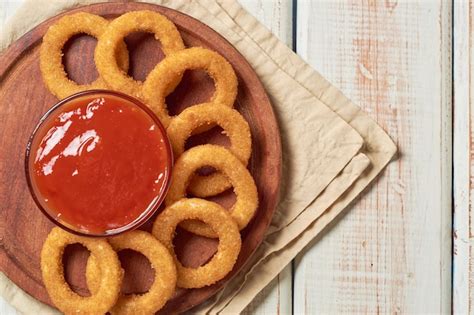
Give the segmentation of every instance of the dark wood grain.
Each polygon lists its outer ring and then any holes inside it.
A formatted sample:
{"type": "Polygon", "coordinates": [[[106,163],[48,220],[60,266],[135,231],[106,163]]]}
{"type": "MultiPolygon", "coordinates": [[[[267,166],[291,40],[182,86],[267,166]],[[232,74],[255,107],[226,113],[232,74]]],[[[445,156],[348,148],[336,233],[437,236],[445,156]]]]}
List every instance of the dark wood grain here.
{"type": "MultiPolygon", "coordinates": [[[[41,39],[48,27],[64,14],[85,11],[112,18],[129,11],[146,9],[157,11],[169,17],[178,27],[187,46],[203,46],[219,52],[232,64],[239,78],[239,92],[235,106],[247,119],[251,127],[253,143],[253,151],[249,167],[258,187],[260,203],[257,213],[247,228],[242,231],[243,246],[234,270],[227,277],[216,284],[205,288],[189,290],[177,290],[175,297],[165,306],[161,313],[177,313],[185,311],[199,304],[217,292],[234,275],[238,272],[262,241],[277,203],[281,169],[281,148],[277,123],[269,100],[261,83],[252,68],[233,46],[213,30],[187,15],[155,5],[139,3],[104,3],[74,9],[44,22],[10,46],[0,57],[0,207],[1,211],[0,230],[0,266],[2,271],[19,286],[40,301],[51,304],[41,280],[39,254],[43,243],[52,225],[36,207],[28,191],[24,173],[24,152],[28,138],[41,115],[58,101],[44,86],[39,68],[39,47],[41,39]]],[[[91,82],[97,75],[92,57],[96,39],[80,35],[68,42],[64,50],[65,54],[63,59],[70,77],[80,83],[91,82]]],[[[137,33],[126,38],[131,58],[130,74],[141,81],[163,56],[158,43],[151,35],[137,33]]],[[[187,106],[206,100],[214,90],[213,83],[203,72],[195,71],[185,74],[181,84],[168,99],[172,113],[178,113],[187,106]]],[[[189,266],[198,266],[209,260],[215,252],[217,241],[196,236],[180,230],[174,241],[180,261],[189,266]]],[[[153,273],[146,260],[141,256],[128,251],[120,254],[122,263],[127,271],[123,287],[124,293],[145,292],[150,285],[153,273]]],[[[64,260],[67,279],[73,289],[82,294],[89,294],[84,282],[84,268],[88,253],[82,246],[73,246],[66,251],[64,260]]],[[[217,129],[192,139],[188,145],[206,142],[226,144],[227,140],[217,129]]],[[[231,190],[211,199],[229,207],[236,199],[231,190]]],[[[150,229],[150,221],[141,228],[150,229]]]]}

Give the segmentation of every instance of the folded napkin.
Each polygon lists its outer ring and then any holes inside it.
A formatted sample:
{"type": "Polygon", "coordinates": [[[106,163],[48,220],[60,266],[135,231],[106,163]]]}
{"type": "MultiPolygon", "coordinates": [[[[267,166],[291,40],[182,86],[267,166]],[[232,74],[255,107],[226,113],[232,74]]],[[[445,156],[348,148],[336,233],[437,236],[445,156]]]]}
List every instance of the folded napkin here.
{"type": "MultiPolygon", "coordinates": [[[[169,7],[190,15],[213,28],[234,45],[249,62],[257,73],[271,99],[281,131],[283,158],[283,176],[280,202],[264,241],[240,273],[217,295],[199,307],[194,311],[205,314],[232,314],[241,312],[260,291],[313,239],[376,177],[395,154],[396,147],[384,131],[362,111],[288,48],[235,1],[223,0],[180,0],[176,1],[154,0],[149,2],[169,7]]],[[[77,6],[99,2],[92,0],[61,0],[47,1],[29,0],[18,11],[1,35],[0,50],[4,49],[13,41],[45,19],[77,6]]],[[[50,308],[33,299],[12,283],[4,276],[0,276],[0,294],[22,312],[53,312],[50,308]]]]}

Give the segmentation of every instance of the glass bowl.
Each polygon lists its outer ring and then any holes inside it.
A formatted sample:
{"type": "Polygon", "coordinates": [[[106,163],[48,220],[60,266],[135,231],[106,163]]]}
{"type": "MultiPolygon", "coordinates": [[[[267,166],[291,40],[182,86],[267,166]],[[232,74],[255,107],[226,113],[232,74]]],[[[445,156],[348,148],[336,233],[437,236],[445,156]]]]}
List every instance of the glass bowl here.
{"type": "MultiPolygon", "coordinates": [[[[137,228],[147,221],[158,209],[164,200],[170,184],[170,180],[173,163],[172,149],[164,127],[154,113],[145,105],[141,102],[125,94],[113,91],[103,90],[89,90],[72,95],[60,101],[44,114],[35,128],[28,142],[25,157],[25,169],[28,186],[31,194],[37,206],[48,219],[58,226],[69,232],[83,236],[108,237],[129,231],[137,228]],[[133,135],[140,135],[140,139],[151,139],[155,142],[158,138],[154,136],[160,134],[161,138],[159,146],[160,154],[161,164],[166,169],[157,178],[154,182],[157,186],[159,181],[160,186],[155,187],[153,183],[147,184],[146,188],[154,186],[152,191],[146,191],[148,198],[143,198],[143,203],[148,205],[140,211],[141,208],[137,206],[138,210],[132,207],[136,213],[140,214],[133,218],[127,223],[120,224],[120,226],[113,225],[113,228],[101,230],[86,228],[83,223],[73,222],[75,220],[64,218],[67,217],[65,209],[70,208],[69,218],[78,214],[90,223],[98,222],[101,220],[95,220],[99,214],[95,214],[95,218],[91,213],[81,207],[73,207],[72,203],[79,199],[68,198],[72,194],[77,194],[83,187],[81,186],[67,185],[68,181],[72,183],[77,183],[78,179],[72,177],[76,173],[77,169],[71,175],[67,175],[64,181],[65,185],[62,185],[62,176],[60,180],[61,185],[55,184],[54,189],[50,190],[41,187],[42,183],[50,183],[51,179],[46,177],[54,172],[51,169],[56,168],[54,176],[60,176],[55,173],[63,174],[58,165],[71,165],[71,160],[65,163],[66,159],[70,159],[71,150],[67,150],[78,136],[71,141],[65,149],[53,157],[48,163],[42,164],[44,166],[40,167],[36,163],[45,156],[42,153],[48,154],[52,152],[57,152],[56,145],[69,136],[75,136],[74,131],[70,131],[71,135],[64,135],[69,130],[76,130],[73,128],[68,128],[73,124],[72,120],[67,128],[65,126],[69,121],[73,111],[77,109],[77,113],[81,113],[82,108],[78,108],[79,104],[84,107],[85,102],[90,101],[87,105],[86,110],[88,114],[95,110],[96,120],[96,124],[100,116],[97,107],[91,107],[91,112],[89,107],[94,102],[90,100],[104,100],[104,104],[110,108],[100,106],[100,110],[109,110],[109,112],[103,112],[102,117],[108,118],[106,115],[117,115],[117,109],[111,107],[115,101],[122,104],[126,104],[124,108],[127,115],[128,106],[131,110],[128,114],[133,113],[133,121],[141,131],[140,120],[135,120],[135,116],[139,119],[144,119],[152,124],[149,130],[153,132],[153,135],[133,133],[133,135]],[[63,138],[55,134],[59,129],[64,130],[63,138]],[[67,123],[59,127],[53,123],[61,123],[66,120],[67,123]],[[54,196],[59,202],[49,200],[50,196],[54,196]],[[71,206],[64,202],[66,200],[72,200],[71,206]],[[52,149],[49,143],[50,139],[53,144],[52,149]],[[60,164],[55,161],[64,159],[60,164]],[[154,198],[148,203],[150,197],[154,198]],[[54,206],[53,203],[57,205],[61,204],[61,206],[54,206]],[[50,167],[51,161],[53,166],[50,167]],[[105,102],[109,99],[109,103],[105,102]],[[157,128],[152,127],[157,126],[157,128]]],[[[108,162],[101,160],[101,156],[98,157],[99,169],[95,170],[84,168],[85,171],[81,173],[82,178],[86,178],[81,183],[88,181],[93,177],[98,177],[100,182],[97,186],[97,191],[100,191],[101,187],[100,183],[104,183],[104,187],[108,185],[112,187],[115,184],[110,179],[106,179],[101,176],[87,176],[87,174],[96,172],[105,173],[101,169],[105,169],[108,162]]],[[[77,163],[81,163],[81,159],[88,158],[88,154],[94,149],[97,143],[105,148],[105,145],[98,141],[105,141],[102,143],[110,143],[111,139],[96,137],[92,142],[87,139],[88,142],[81,143],[80,151],[75,151],[78,158],[77,163]],[[95,142],[96,139],[100,139],[95,142]]],[[[133,164],[133,171],[126,174],[131,176],[136,181],[141,184],[141,178],[145,176],[148,180],[151,175],[141,172],[138,174],[133,173],[137,168],[133,164]],[[141,176],[137,180],[137,176],[141,176]]],[[[147,161],[148,165],[156,165],[150,162],[155,161],[147,154],[140,154],[137,166],[145,163],[143,159],[148,159],[147,161]]],[[[85,123],[80,119],[87,119],[91,120],[92,115],[78,115],[74,123],[74,127],[85,123]]],[[[135,147],[124,149],[120,152],[127,154],[136,148],[138,152],[143,153],[143,146],[138,147],[138,144],[135,147]]],[[[120,192],[124,189],[128,189],[127,193],[122,195],[126,196],[133,195],[134,185],[130,185],[124,188],[122,184],[120,192]]],[[[124,142],[127,137],[119,137],[123,143],[131,143],[134,145],[140,142],[138,139],[126,140],[130,142],[124,142]]],[[[110,159],[113,163],[118,163],[115,154],[112,159],[110,154],[105,157],[110,159]]],[[[106,211],[100,213],[101,218],[106,217],[105,213],[112,214],[106,206],[106,211]]],[[[106,194],[98,194],[106,199],[116,198],[114,196],[109,196],[106,194]]],[[[137,204],[136,198],[133,200],[126,200],[127,204],[137,204]]],[[[152,153],[150,150],[150,156],[157,157],[157,149],[152,153]]],[[[91,191],[91,186],[83,185],[86,191],[91,191]]],[[[119,172],[124,168],[112,168],[119,172]]],[[[80,196],[87,199],[90,196],[80,196]]],[[[108,224],[106,219],[104,219],[104,224],[108,224]]],[[[116,208],[123,210],[119,207],[114,207],[113,212],[116,208]]],[[[127,211],[125,218],[130,215],[127,211]]],[[[121,118],[125,116],[112,116],[121,118]]],[[[105,172],[107,178],[110,174],[105,172]]],[[[97,168],[97,163],[92,165],[97,168]]],[[[126,124],[123,128],[129,128],[126,124]]],[[[123,177],[122,183],[125,181],[125,177],[123,177]]],[[[111,178],[116,179],[112,174],[111,178]]],[[[98,122],[100,128],[104,130],[98,122]]],[[[61,145],[66,145],[66,141],[61,145]]],[[[80,164],[82,168],[85,164],[80,164]]],[[[116,180],[116,184],[121,180],[116,180]]],[[[151,148],[157,148],[156,145],[151,148]]],[[[110,124],[113,125],[115,120],[110,124]]],[[[124,113],[119,109],[120,113],[124,113]]],[[[108,147],[114,147],[109,145],[108,147]]]]}

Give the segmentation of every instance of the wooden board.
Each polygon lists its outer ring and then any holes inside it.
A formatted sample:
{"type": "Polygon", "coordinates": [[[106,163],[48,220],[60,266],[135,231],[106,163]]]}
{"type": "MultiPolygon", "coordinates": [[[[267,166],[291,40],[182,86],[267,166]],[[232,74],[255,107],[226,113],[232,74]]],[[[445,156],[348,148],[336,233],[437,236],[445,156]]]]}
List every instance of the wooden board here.
{"type": "Polygon", "coordinates": [[[368,191],[358,199],[343,218],[319,241],[300,254],[295,265],[294,286],[294,314],[376,314],[439,314],[451,313],[451,118],[451,1],[409,1],[297,1],[297,52],[379,123],[396,142],[400,155],[368,191]]]}
{"type": "MultiPolygon", "coordinates": [[[[39,265],[39,252],[51,225],[35,207],[26,187],[23,166],[23,156],[27,139],[39,117],[57,101],[44,87],[39,69],[38,56],[40,41],[48,26],[55,21],[57,17],[43,23],[14,43],[0,58],[0,137],[1,141],[0,156],[0,201],[2,205],[0,267],[20,287],[43,302],[50,303],[41,281],[39,265]]],[[[256,181],[259,192],[260,206],[254,219],[242,233],[243,245],[237,264],[229,277],[210,287],[192,290],[179,290],[163,311],[181,312],[200,303],[216,292],[245,262],[262,240],[276,204],[280,178],[281,152],[277,125],[267,96],[255,73],[239,53],[226,41],[216,33],[198,21],[178,12],[149,4],[135,3],[118,4],[108,3],[75,9],[69,12],[85,11],[112,18],[131,10],[149,9],[163,13],[177,25],[187,46],[203,46],[214,50],[225,56],[233,66],[239,78],[239,92],[235,107],[247,118],[251,127],[253,142],[253,151],[249,168],[256,181]]],[[[81,36],[66,45],[64,62],[71,78],[80,83],[92,81],[96,75],[92,59],[94,43],[92,38],[81,36]]],[[[168,99],[171,109],[176,112],[189,105],[204,101],[212,94],[213,82],[201,72],[195,71],[186,74],[180,86],[168,99]]],[[[142,34],[134,34],[126,39],[132,60],[130,73],[136,78],[142,79],[162,57],[156,41],[142,34]]],[[[217,242],[180,232],[175,240],[179,257],[185,265],[196,266],[205,262],[214,254],[217,242]]],[[[130,253],[121,255],[125,270],[141,272],[129,272],[124,281],[124,292],[144,292],[151,281],[152,273],[144,259],[130,253]]],[[[67,250],[65,262],[68,282],[79,292],[86,292],[83,273],[88,253],[77,246],[67,250]]],[[[198,143],[207,140],[219,143],[225,142],[217,131],[206,134],[208,138],[197,138],[191,142],[198,143]]],[[[215,199],[228,206],[234,201],[232,192],[215,199]]]]}
{"type": "Polygon", "coordinates": [[[474,48],[473,44],[474,28],[474,8],[471,1],[454,1],[454,61],[453,65],[454,83],[454,133],[453,137],[454,183],[454,188],[453,257],[453,314],[474,314],[474,212],[473,208],[474,200],[474,142],[473,135],[474,129],[473,125],[474,121],[474,48]]]}

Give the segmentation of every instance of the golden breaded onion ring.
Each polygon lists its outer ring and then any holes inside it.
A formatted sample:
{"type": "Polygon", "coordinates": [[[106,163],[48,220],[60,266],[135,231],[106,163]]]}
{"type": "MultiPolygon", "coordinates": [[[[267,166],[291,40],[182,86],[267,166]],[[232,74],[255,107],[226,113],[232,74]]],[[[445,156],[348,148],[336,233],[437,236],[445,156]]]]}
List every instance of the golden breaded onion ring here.
{"type": "MultiPolygon", "coordinates": [[[[114,315],[125,314],[154,314],[163,307],[168,300],[172,297],[175,291],[177,279],[177,273],[174,260],[167,248],[149,233],[142,231],[136,230],[110,238],[109,242],[114,250],[118,252],[125,249],[129,249],[142,253],[150,262],[151,266],[155,271],[155,279],[148,292],[143,294],[139,294],[121,295],[114,307],[109,312],[114,315]]],[[[98,265],[98,261],[92,254],[88,260],[86,270],[86,277],[88,286],[91,292],[95,292],[98,288],[101,271],[98,265]]]]}
{"type": "Polygon", "coordinates": [[[226,210],[217,204],[203,199],[181,199],[166,208],[157,218],[153,225],[152,234],[167,247],[174,257],[178,273],[178,279],[177,286],[183,288],[199,288],[213,284],[226,276],[232,269],[236,261],[240,251],[241,245],[241,240],[238,228],[235,222],[226,210]],[[174,252],[172,241],[174,237],[176,228],[179,223],[189,219],[194,220],[199,220],[209,225],[219,238],[219,245],[216,253],[209,262],[204,265],[197,268],[192,268],[184,267],[179,261],[174,252]]]}
{"type": "MultiPolygon", "coordinates": [[[[181,199],[186,197],[186,191],[189,183],[196,170],[205,166],[211,166],[226,176],[233,186],[237,199],[230,211],[231,216],[236,222],[240,231],[247,225],[254,215],[258,205],[258,195],[255,183],[249,172],[239,159],[228,150],[220,146],[207,144],[194,147],[184,152],[176,162],[172,173],[171,184],[168,194],[165,200],[166,205],[168,206],[181,199]]],[[[208,237],[217,237],[217,234],[210,228],[201,222],[197,221],[188,220],[180,224],[181,227],[195,234],[208,237]]]]}
{"type": "MultiPolygon", "coordinates": [[[[239,112],[231,108],[211,103],[203,103],[186,109],[173,119],[167,129],[167,133],[171,143],[175,159],[178,159],[185,150],[185,142],[193,133],[199,127],[217,124],[222,128],[225,134],[229,137],[231,145],[229,149],[244,165],[247,165],[251,152],[251,136],[249,126],[247,122],[239,112]]],[[[200,197],[204,197],[216,195],[228,189],[232,186],[229,180],[222,174],[217,172],[207,176],[195,175],[190,182],[188,189],[194,196],[200,197]]]]}
{"type": "MultiPolygon", "coordinates": [[[[81,91],[92,89],[107,89],[106,84],[100,75],[92,84],[80,85],[68,78],[62,63],[62,50],[67,41],[74,35],[84,33],[99,39],[100,35],[103,34],[110,22],[99,16],[87,13],[81,12],[74,14],[65,16],[49,27],[44,37],[40,50],[40,69],[45,84],[52,94],[61,99],[81,91]]],[[[116,53],[113,54],[113,58],[120,69],[126,72],[129,66],[129,56],[127,48],[123,41],[118,41],[116,53]]]]}
{"type": "Polygon", "coordinates": [[[238,85],[237,78],[233,69],[229,62],[219,54],[213,51],[199,47],[192,47],[175,53],[168,56],[157,65],[149,74],[143,86],[143,94],[145,103],[154,111],[165,127],[170,124],[171,118],[168,112],[165,98],[170,93],[170,87],[175,83],[176,79],[181,77],[186,70],[205,70],[214,81],[215,85],[215,92],[210,101],[211,103],[220,104],[224,106],[232,107],[236,98],[238,85]]]}
{"type": "Polygon", "coordinates": [[[105,314],[117,301],[120,292],[123,274],[118,257],[116,253],[105,239],[80,237],[66,232],[56,226],[50,232],[43,246],[41,253],[41,268],[44,285],[52,301],[57,308],[64,313],[69,314],[105,314]],[[62,259],[66,246],[75,243],[83,244],[98,261],[98,267],[101,271],[96,292],[88,297],[81,296],[71,290],[64,277],[64,269],[62,259]]]}
{"type": "MultiPolygon", "coordinates": [[[[167,56],[177,51],[184,49],[185,47],[179,32],[174,24],[166,17],[156,12],[145,10],[140,11],[134,11],[124,14],[112,21],[98,42],[94,55],[96,66],[100,75],[102,76],[111,89],[142,99],[142,89],[143,83],[135,80],[129,76],[120,67],[117,63],[114,54],[120,42],[129,34],[133,32],[148,32],[153,33],[156,39],[160,41],[163,52],[167,56]]],[[[182,77],[177,77],[171,84],[174,88],[179,82],[182,77]]]]}

